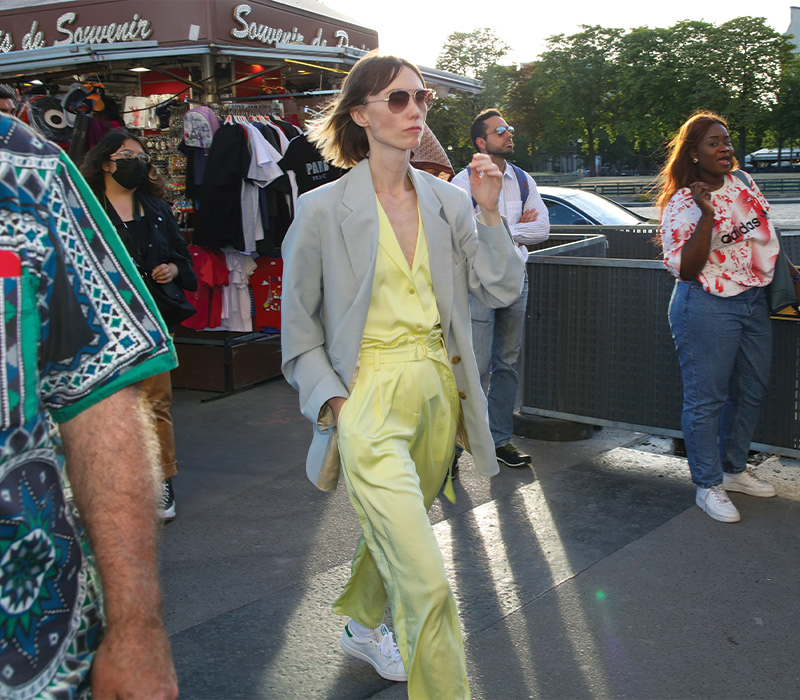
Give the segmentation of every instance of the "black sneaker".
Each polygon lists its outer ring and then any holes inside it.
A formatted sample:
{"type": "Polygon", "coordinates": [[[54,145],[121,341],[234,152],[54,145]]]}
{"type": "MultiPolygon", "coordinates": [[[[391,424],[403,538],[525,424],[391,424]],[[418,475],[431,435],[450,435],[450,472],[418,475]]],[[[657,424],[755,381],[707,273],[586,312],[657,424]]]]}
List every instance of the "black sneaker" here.
{"type": "Polygon", "coordinates": [[[176,516],[176,511],[174,491],[172,487],[171,478],[169,478],[163,481],[163,492],[161,500],[158,507],[158,514],[161,519],[166,522],[174,520],[176,516]]]}
{"type": "Polygon", "coordinates": [[[531,464],[531,459],[529,455],[523,453],[510,443],[496,447],[496,456],[498,460],[507,466],[514,468],[520,468],[531,464]]]}

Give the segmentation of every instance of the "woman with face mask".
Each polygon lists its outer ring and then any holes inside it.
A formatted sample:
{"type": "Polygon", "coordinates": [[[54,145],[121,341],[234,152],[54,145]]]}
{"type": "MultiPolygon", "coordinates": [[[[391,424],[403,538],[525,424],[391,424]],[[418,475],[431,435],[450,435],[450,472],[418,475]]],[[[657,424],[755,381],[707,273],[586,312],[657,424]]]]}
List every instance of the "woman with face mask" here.
{"type": "MultiPolygon", "coordinates": [[[[164,199],[165,182],[153,166],[142,142],[135,136],[123,131],[112,131],[105,135],[95,147],[87,153],[80,170],[105,209],[142,276],[160,285],[169,285],[173,282],[183,289],[193,290],[197,288],[197,280],[192,267],[192,259],[170,207],[164,199]]],[[[166,372],[143,381],[143,391],[154,412],[161,453],[160,457],[164,483],[164,496],[158,510],[163,520],[173,520],[176,514],[172,479],[177,473],[173,426],[170,410],[172,395],[170,373],[166,372]]],[[[160,299],[154,295],[157,305],[161,308],[160,299]]]]}

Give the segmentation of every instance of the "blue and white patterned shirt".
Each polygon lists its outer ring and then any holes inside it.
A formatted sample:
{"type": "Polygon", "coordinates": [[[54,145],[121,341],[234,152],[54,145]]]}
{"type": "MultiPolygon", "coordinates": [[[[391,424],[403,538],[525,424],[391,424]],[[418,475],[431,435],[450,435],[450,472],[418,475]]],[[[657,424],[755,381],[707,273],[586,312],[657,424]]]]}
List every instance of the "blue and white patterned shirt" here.
{"type": "Polygon", "coordinates": [[[175,367],[175,353],[160,317],[117,234],[85,181],[63,151],[12,117],[0,116],[0,353],[0,628],[0,698],[75,697],[83,693],[102,618],[80,524],[62,486],[62,468],[48,424],[48,414],[57,422],[64,422],[122,387],[175,367]]]}

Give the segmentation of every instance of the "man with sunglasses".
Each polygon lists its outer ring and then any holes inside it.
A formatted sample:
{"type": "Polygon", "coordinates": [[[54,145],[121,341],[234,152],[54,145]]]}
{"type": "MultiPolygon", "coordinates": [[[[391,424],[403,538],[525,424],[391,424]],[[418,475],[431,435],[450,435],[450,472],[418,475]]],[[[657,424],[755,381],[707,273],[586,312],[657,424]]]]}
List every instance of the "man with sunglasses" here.
{"type": "MultiPolygon", "coordinates": [[[[520,351],[528,288],[527,276],[520,297],[508,307],[492,309],[470,296],[473,345],[483,386],[488,386],[488,406],[490,426],[498,461],[510,467],[521,468],[530,464],[532,458],[512,445],[513,420],[518,384],[517,368],[520,351]]],[[[499,199],[500,212],[507,220],[521,256],[527,260],[527,245],[545,241],[549,235],[549,216],[533,179],[526,173],[506,160],[513,152],[513,127],[508,125],[498,110],[491,109],[482,111],[474,120],[470,132],[472,143],[477,151],[488,155],[503,173],[503,188],[499,199]]],[[[451,182],[471,194],[468,168],[458,174],[451,182]]]]}

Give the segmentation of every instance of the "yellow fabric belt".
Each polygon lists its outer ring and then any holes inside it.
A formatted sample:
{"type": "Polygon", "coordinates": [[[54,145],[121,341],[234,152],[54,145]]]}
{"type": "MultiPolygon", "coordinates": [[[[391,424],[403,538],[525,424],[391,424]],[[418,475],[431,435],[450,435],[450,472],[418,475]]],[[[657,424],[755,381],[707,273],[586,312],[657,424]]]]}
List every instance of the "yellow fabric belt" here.
{"type": "Polygon", "coordinates": [[[373,362],[376,370],[384,363],[391,363],[420,361],[429,357],[440,360],[444,350],[444,346],[441,332],[438,328],[437,331],[432,333],[427,336],[409,337],[392,346],[382,345],[373,345],[362,348],[360,354],[362,366],[369,362],[373,362]]]}

